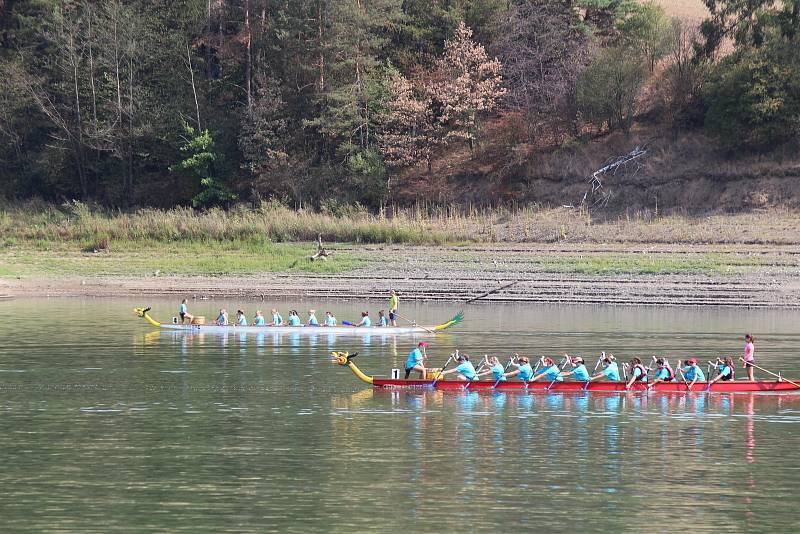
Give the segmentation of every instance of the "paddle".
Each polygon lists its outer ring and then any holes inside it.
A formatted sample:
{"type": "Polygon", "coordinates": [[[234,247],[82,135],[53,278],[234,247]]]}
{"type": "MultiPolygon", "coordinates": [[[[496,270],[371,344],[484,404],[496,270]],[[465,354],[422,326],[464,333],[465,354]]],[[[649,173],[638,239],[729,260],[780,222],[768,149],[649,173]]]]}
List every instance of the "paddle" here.
{"type": "Polygon", "coordinates": [[[492,388],[494,390],[501,381],[503,377],[503,376],[508,370],[513,361],[513,357],[510,357],[508,362],[504,369],[503,375],[500,376],[493,385],[492,388]]]}
{"type": "Polygon", "coordinates": [[[798,388],[800,388],[800,384],[790,380],[784,378],[780,375],[767,370],[751,362],[746,362],[742,357],[738,358],[743,362],[753,366],[753,367],[779,379],[779,381],[784,381],[789,383],[793,385],[798,388]]]}
{"type": "Polygon", "coordinates": [[[436,332],[424,326],[417,324],[416,321],[413,321],[400,314],[399,312],[395,312],[397,316],[413,325],[413,326],[421,328],[426,331],[432,334],[435,334],[436,332]]]}
{"type": "MultiPolygon", "coordinates": [[[[443,375],[444,372],[446,368],[454,357],[454,354],[451,354],[440,371],[438,375],[433,381],[430,386],[430,387],[435,389],[436,384],[443,375]]],[[[457,353],[459,351],[456,351],[456,355],[457,353]]]]}

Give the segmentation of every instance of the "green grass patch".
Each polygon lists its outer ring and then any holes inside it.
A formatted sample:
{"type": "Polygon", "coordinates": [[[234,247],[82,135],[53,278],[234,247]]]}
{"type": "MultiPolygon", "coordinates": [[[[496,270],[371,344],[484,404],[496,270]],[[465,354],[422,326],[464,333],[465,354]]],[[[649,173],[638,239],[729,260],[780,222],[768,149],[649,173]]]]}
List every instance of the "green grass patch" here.
{"type": "Polygon", "coordinates": [[[748,272],[762,265],[757,258],[732,255],[712,254],[670,255],[648,255],[638,253],[634,254],[606,254],[580,258],[570,257],[550,259],[543,259],[538,262],[544,272],[573,273],[596,275],[621,275],[625,274],[644,275],[679,274],[704,274],[708,275],[741,274],[748,272]]]}
{"type": "Polygon", "coordinates": [[[350,271],[361,265],[362,261],[350,252],[337,251],[326,261],[310,261],[309,257],[315,250],[314,243],[274,243],[198,241],[177,242],[165,244],[147,240],[141,241],[120,240],[110,243],[108,250],[95,253],[82,251],[86,247],[79,243],[63,243],[49,242],[45,245],[38,241],[20,242],[0,257],[0,277],[24,277],[47,276],[57,277],[80,276],[151,276],[156,272],[162,276],[180,275],[207,276],[242,275],[270,272],[299,272],[332,274],[350,271]]]}

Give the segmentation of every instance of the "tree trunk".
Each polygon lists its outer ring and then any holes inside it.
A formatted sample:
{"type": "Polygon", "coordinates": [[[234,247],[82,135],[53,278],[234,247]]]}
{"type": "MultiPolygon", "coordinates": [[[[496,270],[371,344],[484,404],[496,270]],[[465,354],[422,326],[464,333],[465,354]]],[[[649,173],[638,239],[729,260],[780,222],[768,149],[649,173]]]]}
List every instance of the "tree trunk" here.
{"type": "Polygon", "coordinates": [[[252,53],[251,55],[252,36],[250,22],[250,0],[245,0],[245,15],[246,63],[245,82],[247,98],[247,106],[248,110],[252,110],[251,74],[252,65],[251,67],[252,53]]]}
{"type": "Polygon", "coordinates": [[[199,105],[198,100],[195,81],[194,77],[193,68],[189,43],[187,42],[186,49],[187,47],[187,64],[190,74],[190,78],[194,99],[196,110],[196,119],[198,131],[202,130],[200,119],[199,105]]]}
{"type": "Polygon", "coordinates": [[[322,12],[322,1],[317,2],[318,11],[317,15],[318,31],[318,39],[319,53],[318,64],[319,74],[318,89],[320,94],[324,92],[325,87],[324,70],[324,58],[323,35],[322,12]]]}

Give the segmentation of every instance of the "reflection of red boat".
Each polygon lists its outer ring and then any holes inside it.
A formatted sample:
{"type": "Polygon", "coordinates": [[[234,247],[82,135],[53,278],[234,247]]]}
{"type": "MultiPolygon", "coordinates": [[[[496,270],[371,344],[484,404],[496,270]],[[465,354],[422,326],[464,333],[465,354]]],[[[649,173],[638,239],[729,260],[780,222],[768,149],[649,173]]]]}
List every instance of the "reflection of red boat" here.
{"type": "MultiPolygon", "coordinates": [[[[332,352],[333,362],[348,367],[361,380],[377,388],[394,389],[421,389],[433,387],[438,390],[464,390],[469,383],[469,391],[493,390],[502,391],[548,390],[554,392],[579,392],[583,391],[606,392],[648,391],[645,384],[635,384],[627,391],[625,384],[620,382],[592,382],[587,385],[583,382],[558,382],[552,383],[548,381],[526,383],[521,381],[500,382],[495,389],[493,380],[467,382],[455,380],[414,380],[375,378],[364,373],[351,361],[354,356],[344,352],[332,352]]],[[[787,392],[800,390],[796,385],[789,381],[720,381],[711,385],[709,390],[707,382],[697,382],[690,390],[688,384],[682,382],[660,383],[653,387],[650,392],[681,392],[704,393],[708,391],[718,393],[745,392],[787,392]]]]}

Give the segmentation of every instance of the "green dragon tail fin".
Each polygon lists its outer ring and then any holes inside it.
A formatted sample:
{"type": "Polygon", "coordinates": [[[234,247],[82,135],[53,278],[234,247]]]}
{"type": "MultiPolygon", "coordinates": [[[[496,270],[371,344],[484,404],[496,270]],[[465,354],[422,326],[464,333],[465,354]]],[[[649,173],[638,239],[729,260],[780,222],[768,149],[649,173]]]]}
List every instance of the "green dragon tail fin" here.
{"type": "Polygon", "coordinates": [[[463,311],[459,311],[451,320],[443,324],[435,326],[433,330],[438,332],[454,326],[459,323],[463,321],[463,311]]]}

